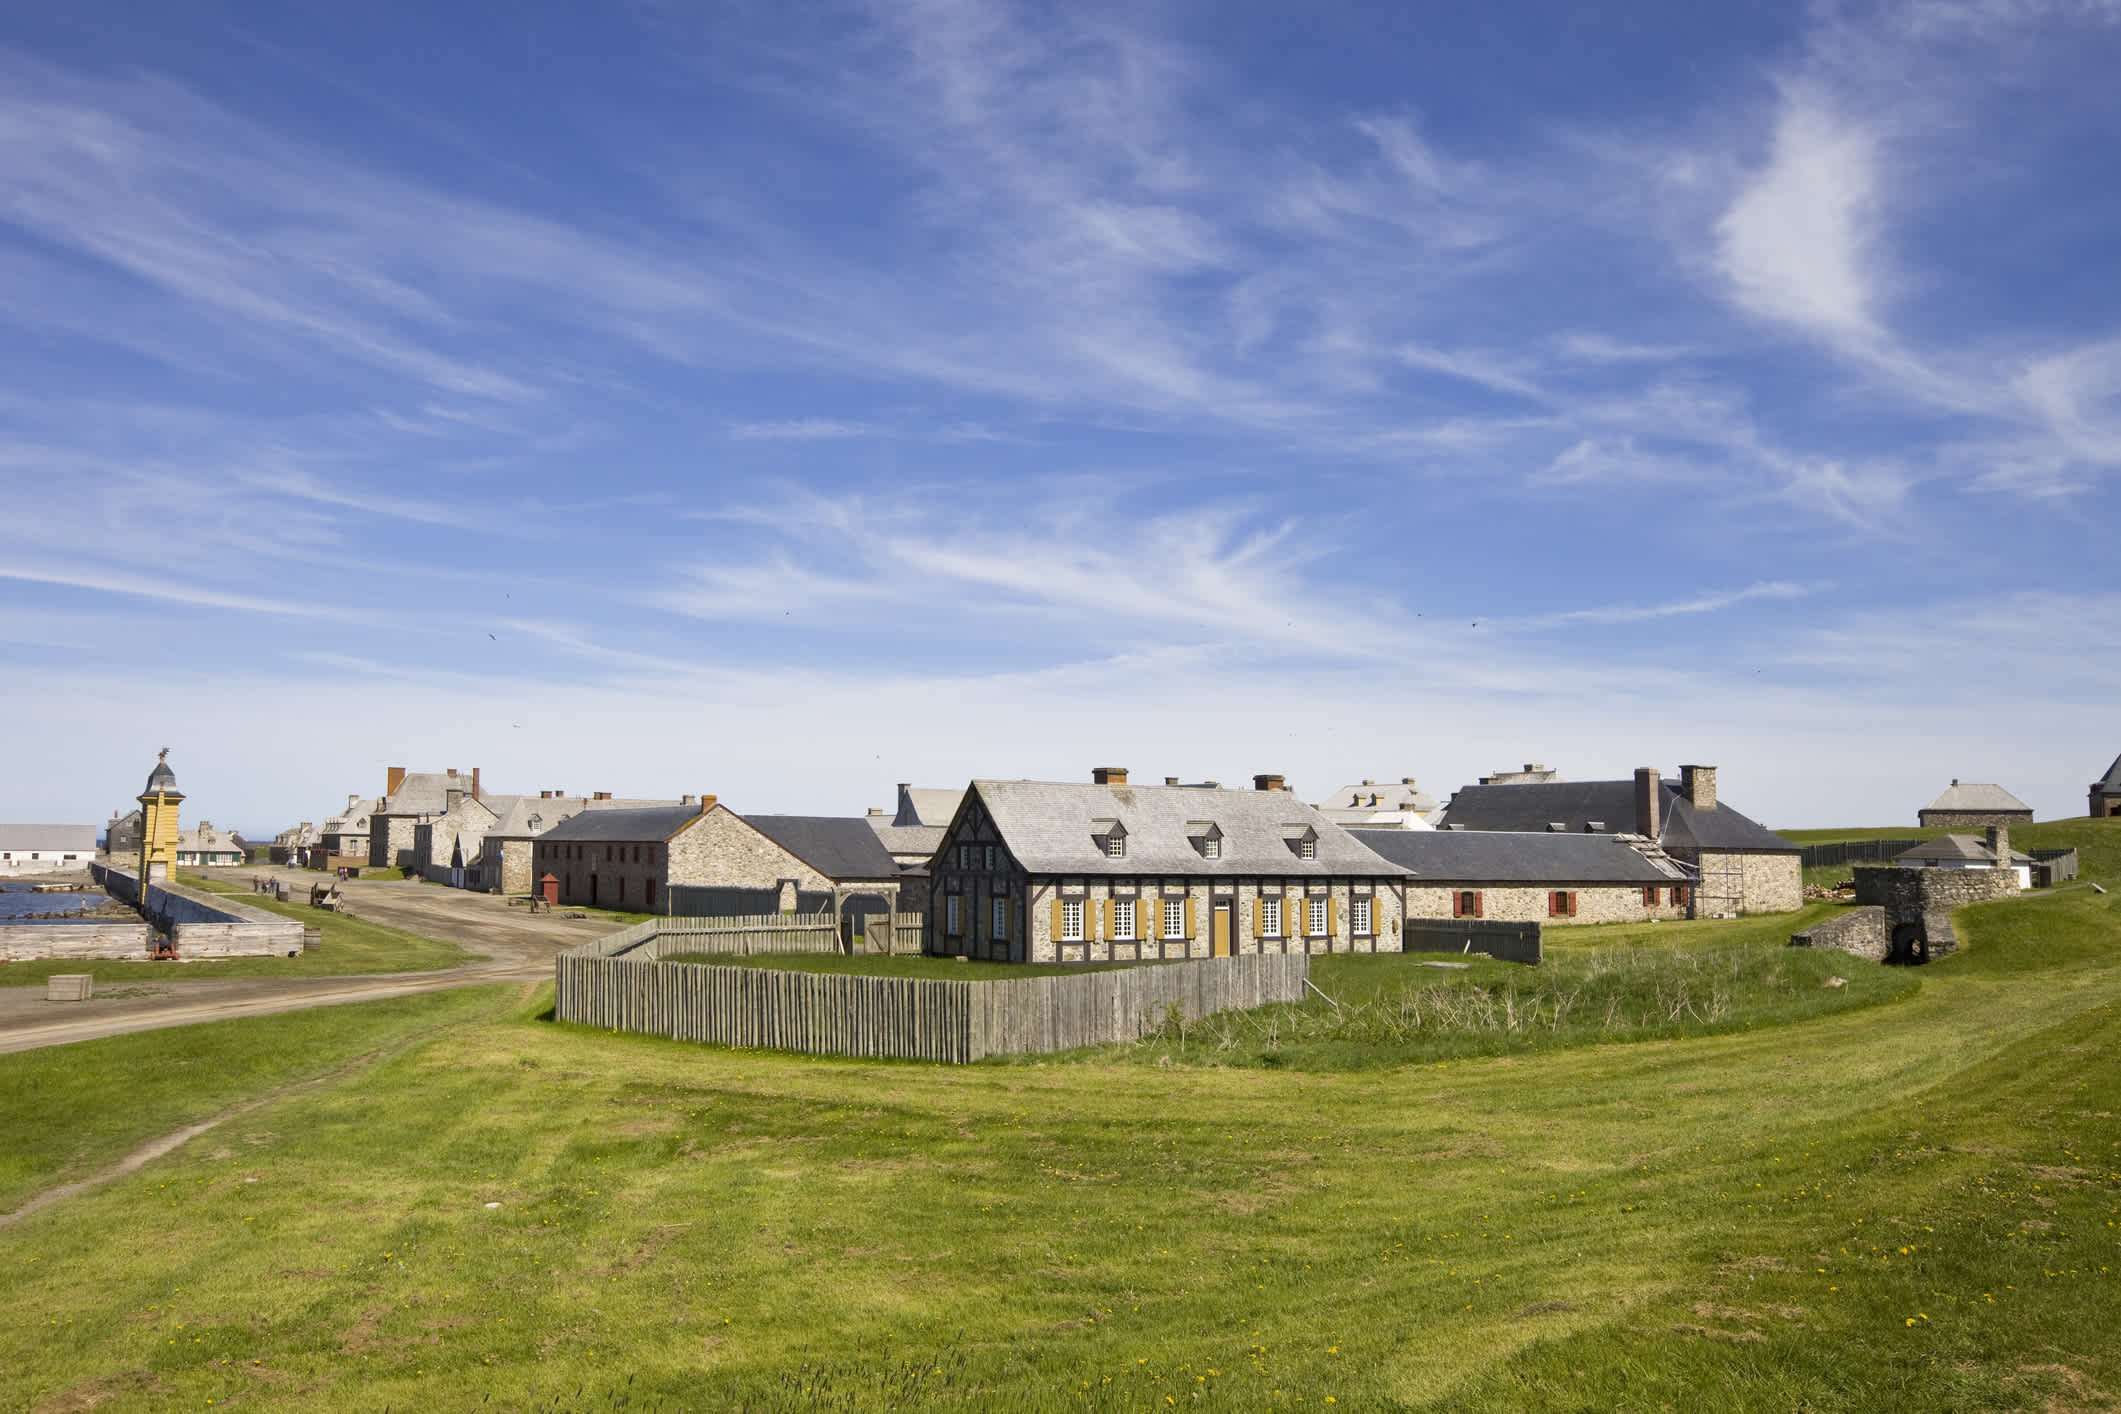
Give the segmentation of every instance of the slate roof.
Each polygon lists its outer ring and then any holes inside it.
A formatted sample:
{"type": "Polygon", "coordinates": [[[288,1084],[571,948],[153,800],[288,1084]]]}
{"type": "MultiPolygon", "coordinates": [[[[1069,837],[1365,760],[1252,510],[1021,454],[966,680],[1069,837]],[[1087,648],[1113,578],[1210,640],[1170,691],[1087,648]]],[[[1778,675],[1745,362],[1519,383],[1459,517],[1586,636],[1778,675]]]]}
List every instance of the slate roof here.
{"type": "MultiPolygon", "coordinates": [[[[584,810],[545,830],[537,837],[547,841],[562,842],[629,843],[666,841],[703,813],[697,803],[648,807],[584,810]]],[[[550,805],[553,801],[537,802],[550,805]]]]}
{"type": "Polygon", "coordinates": [[[2121,755],[2117,757],[2107,772],[2098,782],[2094,783],[2094,788],[2110,794],[2121,794],[2121,755]]]}
{"type": "Polygon", "coordinates": [[[97,847],[98,827],[92,824],[62,824],[0,823],[0,851],[94,855],[97,847]]]}
{"type": "Polygon", "coordinates": [[[1409,780],[1392,782],[1359,782],[1341,787],[1315,803],[1320,810],[1409,811],[1425,814],[1438,809],[1436,800],[1409,780]]]}
{"type": "MultiPolygon", "coordinates": [[[[1995,858],[1983,837],[1965,834],[1951,834],[1917,845],[1895,856],[1895,860],[1921,863],[1944,862],[1966,862],[1992,865],[1995,858]]],[[[2031,856],[2020,851],[2012,850],[2013,863],[2032,863],[2031,856]]]]}
{"type": "Polygon", "coordinates": [[[1210,790],[1182,787],[975,780],[971,786],[1017,861],[1030,873],[1082,875],[1258,875],[1292,877],[1400,877],[1406,871],[1369,850],[1349,832],[1288,791],[1210,790]],[[1205,860],[1192,842],[1196,822],[1211,822],[1222,831],[1221,857],[1205,860]],[[1116,821],[1126,833],[1126,856],[1110,859],[1100,846],[1101,822],[1116,821]],[[1290,835],[1316,832],[1316,858],[1303,860],[1289,844],[1290,835]]]}
{"type": "Polygon", "coordinates": [[[891,823],[900,826],[948,827],[965,793],[963,789],[927,788],[900,786],[897,811],[891,823]]]}
{"type": "Polygon", "coordinates": [[[780,815],[747,815],[740,817],[779,846],[834,881],[895,879],[901,869],[865,817],[823,817],[780,815]]]}
{"type": "Polygon", "coordinates": [[[1691,875],[1671,860],[1654,860],[1614,835],[1471,831],[1353,830],[1358,841],[1383,857],[1409,869],[1423,882],[1458,884],[1666,884],[1689,881],[1691,875]]]}
{"type": "Polygon", "coordinates": [[[2023,812],[2030,816],[2032,808],[1999,785],[1979,783],[1962,784],[1956,781],[1923,809],[1927,810],[1977,812],[2023,812]]]}
{"type": "MultiPolygon", "coordinates": [[[[1633,779],[1613,781],[1543,782],[1464,787],[1454,794],[1440,821],[1445,830],[1461,825],[1466,831],[1543,832],[1551,822],[1561,822],[1566,833],[1580,834],[1594,821],[1607,833],[1633,832],[1636,826],[1633,779]]],[[[1688,804],[1677,781],[1660,780],[1660,842],[1667,850],[1704,848],[1762,853],[1801,853],[1801,847],[1775,834],[1722,801],[1713,810],[1697,810],[1688,804]]]]}
{"type": "Polygon", "coordinates": [[[151,772],[142,794],[153,794],[159,791],[172,796],[180,796],[173,771],[168,766],[165,759],[158,762],[151,772]]]}
{"type": "Polygon", "coordinates": [[[589,797],[489,796],[483,796],[484,803],[495,810],[498,819],[484,834],[498,838],[543,838],[563,820],[588,811],[615,811],[659,807],[682,808],[698,813],[698,806],[682,806],[681,802],[651,799],[615,799],[599,800],[589,797]],[[540,823],[533,828],[528,821],[535,815],[540,823]]]}
{"type": "MultiPolygon", "coordinates": [[[[444,772],[417,772],[406,774],[397,791],[391,793],[380,802],[375,813],[396,816],[445,813],[447,806],[447,791],[458,790],[469,796],[472,790],[472,777],[467,774],[450,775],[444,772]]],[[[482,798],[493,793],[482,790],[482,798]]]]}
{"type": "Polygon", "coordinates": [[[896,825],[877,817],[868,817],[868,822],[888,852],[896,856],[919,856],[924,859],[932,856],[941,845],[947,831],[947,825],[896,825]]]}

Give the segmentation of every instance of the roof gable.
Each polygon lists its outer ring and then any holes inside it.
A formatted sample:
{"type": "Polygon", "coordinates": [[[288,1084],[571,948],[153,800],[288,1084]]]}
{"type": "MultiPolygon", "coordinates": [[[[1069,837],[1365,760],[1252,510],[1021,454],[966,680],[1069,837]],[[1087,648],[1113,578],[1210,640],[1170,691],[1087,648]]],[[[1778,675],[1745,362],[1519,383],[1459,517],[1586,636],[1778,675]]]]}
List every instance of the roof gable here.
{"type": "Polygon", "coordinates": [[[1991,783],[1954,783],[1923,808],[1927,810],[1977,812],[2030,812],[2032,808],[1999,785],[1991,783]]]}

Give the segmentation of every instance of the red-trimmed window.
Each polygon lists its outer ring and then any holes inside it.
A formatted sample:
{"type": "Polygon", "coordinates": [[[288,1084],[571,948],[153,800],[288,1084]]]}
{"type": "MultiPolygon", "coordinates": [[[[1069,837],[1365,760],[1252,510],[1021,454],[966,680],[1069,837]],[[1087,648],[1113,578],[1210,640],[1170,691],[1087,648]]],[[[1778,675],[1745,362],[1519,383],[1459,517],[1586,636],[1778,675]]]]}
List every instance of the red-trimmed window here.
{"type": "Polygon", "coordinates": [[[1566,917],[1575,916],[1577,909],[1576,890],[1556,890],[1550,892],[1549,909],[1550,917],[1566,917]]]}
{"type": "Polygon", "coordinates": [[[1481,891],[1466,890],[1455,892],[1453,896],[1453,917],[1483,917],[1483,896],[1481,891]]]}
{"type": "Polygon", "coordinates": [[[1660,902],[1660,890],[1658,885],[1645,885],[1642,891],[1644,905],[1655,907],[1660,902]]]}

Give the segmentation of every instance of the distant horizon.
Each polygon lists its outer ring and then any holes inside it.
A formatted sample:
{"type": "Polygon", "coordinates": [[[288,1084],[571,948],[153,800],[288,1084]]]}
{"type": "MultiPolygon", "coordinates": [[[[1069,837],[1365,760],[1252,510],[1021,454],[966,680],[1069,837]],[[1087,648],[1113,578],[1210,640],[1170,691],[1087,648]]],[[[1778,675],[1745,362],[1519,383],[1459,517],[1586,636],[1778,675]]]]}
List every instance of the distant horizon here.
{"type": "Polygon", "coordinates": [[[1705,760],[1755,819],[1908,819],[1951,778],[1993,781],[2062,819],[2121,747],[2121,488],[2121,187],[2110,170],[2121,114],[2121,11],[2107,6],[1938,0],[1425,9],[1336,0],[1295,9],[934,0],[908,5],[515,7],[506,20],[449,10],[79,3],[20,9],[0,43],[0,497],[11,531],[0,551],[0,814],[103,822],[164,747],[208,819],[303,818],[403,762],[481,763],[496,786],[547,779],[640,795],[711,793],[760,811],[859,814],[902,779],[1077,778],[1107,758],[1193,779],[1280,771],[1310,795],[1352,778],[1413,775],[1435,794],[1533,757],[1582,780],[1705,760]]]}

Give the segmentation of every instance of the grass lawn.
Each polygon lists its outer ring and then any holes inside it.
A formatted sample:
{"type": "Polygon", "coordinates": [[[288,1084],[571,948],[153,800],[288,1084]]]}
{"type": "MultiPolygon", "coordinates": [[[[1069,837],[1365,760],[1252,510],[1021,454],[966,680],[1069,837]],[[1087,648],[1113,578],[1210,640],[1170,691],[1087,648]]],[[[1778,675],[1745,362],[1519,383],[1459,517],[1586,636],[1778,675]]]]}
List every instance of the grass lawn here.
{"type": "Polygon", "coordinates": [[[1012,964],[919,955],[774,954],[752,955],[701,953],[672,956],[664,960],[818,973],[953,980],[998,980],[1047,975],[1068,975],[1154,964],[1124,962],[1100,964],[1040,965],[1012,964]]]}
{"type": "MultiPolygon", "coordinates": [[[[785,1410],[941,1409],[1834,1410],[2112,1408],[2121,1383],[2121,1083],[2121,898],[2077,890],[1977,906],[1958,915],[1964,947],[1889,1000],[1776,1025],[1360,1069],[1280,1070],[1169,1056],[943,1068],[728,1051],[552,1024],[491,1005],[319,1088],[287,1095],[126,1178],[0,1230],[9,1296],[0,1320],[0,1370],[13,1408],[122,1410],[240,1404],[303,1410],[562,1408],[785,1410]]],[[[0,1057],[0,1127],[97,1122],[141,1057],[103,1041],[65,1048],[75,1071],[121,1077],[66,1104],[25,1111],[24,1056],[0,1057]]],[[[1667,923],[1652,946],[1582,931],[1525,981],[1613,954],[1632,967],[1714,966],[1746,940],[1667,923]]],[[[1387,996],[1399,978],[1336,961],[1320,975],[1346,999],[1387,996]]]]}
{"type": "Polygon", "coordinates": [[[355,918],[309,907],[306,902],[278,904],[250,891],[246,877],[241,883],[186,873],[179,881],[210,893],[236,898],[253,906],[321,929],[320,943],[296,957],[254,957],[165,962],[65,959],[0,964],[0,986],[41,984],[53,973],[90,973],[99,983],[223,977],[331,976],[439,970],[473,960],[473,955],[456,945],[355,918]]]}

